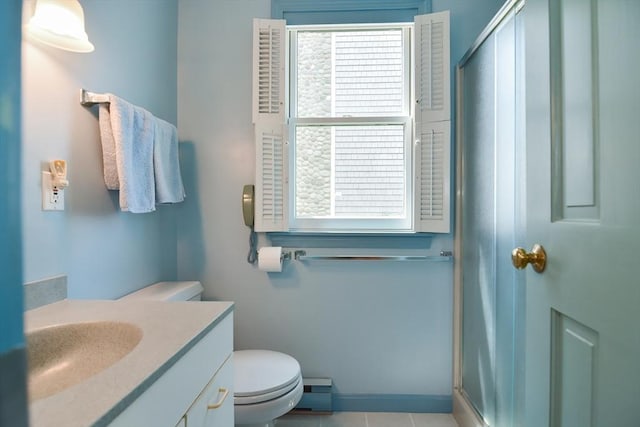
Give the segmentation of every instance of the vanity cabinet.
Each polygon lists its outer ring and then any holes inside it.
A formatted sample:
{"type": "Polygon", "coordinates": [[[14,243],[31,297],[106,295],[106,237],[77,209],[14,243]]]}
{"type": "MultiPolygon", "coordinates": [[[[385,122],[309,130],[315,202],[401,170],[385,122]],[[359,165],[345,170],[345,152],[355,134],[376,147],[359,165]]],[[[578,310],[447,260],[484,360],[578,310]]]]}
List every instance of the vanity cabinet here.
{"type": "Polygon", "coordinates": [[[232,358],[233,340],[233,313],[229,313],[183,355],[111,422],[110,427],[152,426],[183,427],[234,427],[233,391],[233,362],[232,358]]]}
{"type": "Polygon", "coordinates": [[[230,356],[218,372],[208,384],[189,409],[183,418],[185,420],[188,427],[214,427],[233,426],[234,420],[233,392],[231,386],[233,383],[233,372],[232,359],[230,356]]]}

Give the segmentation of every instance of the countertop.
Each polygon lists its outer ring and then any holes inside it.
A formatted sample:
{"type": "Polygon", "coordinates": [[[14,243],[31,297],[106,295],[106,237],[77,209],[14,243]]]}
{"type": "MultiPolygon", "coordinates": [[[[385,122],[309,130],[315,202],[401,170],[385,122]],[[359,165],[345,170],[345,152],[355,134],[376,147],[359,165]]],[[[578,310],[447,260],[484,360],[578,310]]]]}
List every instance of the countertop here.
{"type": "Polygon", "coordinates": [[[25,333],[44,327],[68,323],[103,321],[116,321],[133,323],[142,329],[143,337],[136,347],[120,361],[82,382],[52,396],[37,400],[29,404],[30,425],[34,427],[69,427],[106,426],[112,421],[232,310],[233,302],[171,302],[128,300],[103,301],[81,300],[65,300],[25,312],[25,333]]]}

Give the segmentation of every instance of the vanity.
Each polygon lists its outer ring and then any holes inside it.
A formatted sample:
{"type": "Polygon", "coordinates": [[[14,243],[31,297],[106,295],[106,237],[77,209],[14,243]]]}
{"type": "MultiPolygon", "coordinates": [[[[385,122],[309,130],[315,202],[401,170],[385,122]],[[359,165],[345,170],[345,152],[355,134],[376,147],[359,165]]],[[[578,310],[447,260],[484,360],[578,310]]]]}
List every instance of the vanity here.
{"type": "Polygon", "coordinates": [[[123,300],[103,301],[64,300],[25,312],[25,328],[29,354],[30,424],[34,427],[76,427],[99,426],[126,427],[136,426],[233,427],[233,302],[203,302],[196,304],[187,302],[131,301],[123,300]]]}

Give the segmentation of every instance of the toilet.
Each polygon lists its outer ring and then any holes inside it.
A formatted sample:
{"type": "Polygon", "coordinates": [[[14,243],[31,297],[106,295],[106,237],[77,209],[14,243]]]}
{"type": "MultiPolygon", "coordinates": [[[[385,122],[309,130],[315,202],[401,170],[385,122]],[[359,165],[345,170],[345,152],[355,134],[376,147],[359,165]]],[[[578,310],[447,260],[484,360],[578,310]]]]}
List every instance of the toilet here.
{"type": "MultiPolygon", "coordinates": [[[[250,427],[272,427],[275,419],[289,412],[299,401],[303,392],[303,382],[299,363],[292,357],[283,353],[266,350],[241,350],[233,352],[234,372],[234,408],[235,426],[250,427]]],[[[159,282],[122,297],[122,299],[137,299],[167,301],[200,301],[203,290],[201,283],[197,281],[185,281],[181,282],[159,282]]]]}

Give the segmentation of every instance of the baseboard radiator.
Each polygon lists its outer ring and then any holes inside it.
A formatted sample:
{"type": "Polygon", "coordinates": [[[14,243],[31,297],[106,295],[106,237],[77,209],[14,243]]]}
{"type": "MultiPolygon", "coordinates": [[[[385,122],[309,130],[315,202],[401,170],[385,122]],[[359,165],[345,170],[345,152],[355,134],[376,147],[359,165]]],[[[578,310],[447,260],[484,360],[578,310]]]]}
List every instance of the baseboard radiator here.
{"type": "Polygon", "coordinates": [[[293,412],[297,414],[325,414],[333,412],[332,397],[332,380],[329,378],[303,378],[304,391],[301,399],[297,406],[294,408],[293,412]]]}

